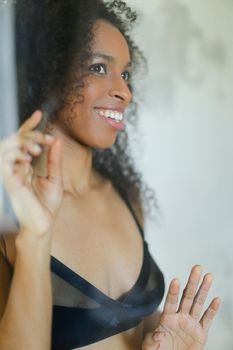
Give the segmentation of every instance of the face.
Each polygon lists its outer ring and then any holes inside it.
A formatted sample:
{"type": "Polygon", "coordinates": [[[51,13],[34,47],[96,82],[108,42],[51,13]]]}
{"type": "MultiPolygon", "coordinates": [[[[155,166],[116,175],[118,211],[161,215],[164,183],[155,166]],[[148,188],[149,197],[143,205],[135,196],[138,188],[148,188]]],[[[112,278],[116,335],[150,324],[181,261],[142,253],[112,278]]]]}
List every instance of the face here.
{"type": "Polygon", "coordinates": [[[107,22],[101,20],[96,23],[94,30],[94,39],[92,53],[88,66],[89,75],[84,80],[84,86],[80,92],[83,97],[83,103],[75,103],[75,97],[71,98],[72,111],[72,116],[69,116],[69,108],[63,111],[61,118],[63,130],[74,139],[81,143],[90,147],[99,148],[108,148],[115,142],[117,134],[124,128],[124,112],[131,100],[131,93],[128,86],[128,81],[130,74],[130,58],[129,49],[126,41],[118,29],[107,22]]]}

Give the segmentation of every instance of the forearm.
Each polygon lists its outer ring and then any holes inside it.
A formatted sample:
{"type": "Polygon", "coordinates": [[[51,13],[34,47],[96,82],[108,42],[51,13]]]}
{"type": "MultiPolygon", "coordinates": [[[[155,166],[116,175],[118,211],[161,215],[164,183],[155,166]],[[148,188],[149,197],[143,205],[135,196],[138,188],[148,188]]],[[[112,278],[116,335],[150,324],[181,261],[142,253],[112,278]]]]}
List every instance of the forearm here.
{"type": "Polygon", "coordinates": [[[23,235],[19,234],[16,241],[16,258],[11,286],[9,293],[8,299],[2,319],[0,323],[0,349],[3,350],[50,350],[52,307],[52,298],[50,274],[50,240],[49,235],[42,237],[36,237],[31,234],[27,233],[23,235]]]}

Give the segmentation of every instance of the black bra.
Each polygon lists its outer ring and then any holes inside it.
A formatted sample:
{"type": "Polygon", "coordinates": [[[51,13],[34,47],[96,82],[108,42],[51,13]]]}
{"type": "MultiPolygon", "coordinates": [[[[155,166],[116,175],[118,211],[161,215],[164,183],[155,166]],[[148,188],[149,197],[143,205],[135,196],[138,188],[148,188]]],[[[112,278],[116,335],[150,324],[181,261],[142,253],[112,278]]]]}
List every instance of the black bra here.
{"type": "MultiPolygon", "coordinates": [[[[133,287],[119,299],[115,300],[109,297],[93,285],[59,261],[55,257],[51,257],[51,267],[54,298],[53,313],[52,336],[52,350],[69,350],[74,349],[88,345],[127,330],[136,326],[141,322],[144,317],[154,312],[158,307],[162,299],[164,292],[164,280],[163,275],[151,256],[149,252],[147,244],[143,238],[143,262],[139,276],[133,287]]],[[[130,210],[135,219],[140,232],[143,237],[143,231],[138,222],[128,202],[127,204],[130,210]]]]}

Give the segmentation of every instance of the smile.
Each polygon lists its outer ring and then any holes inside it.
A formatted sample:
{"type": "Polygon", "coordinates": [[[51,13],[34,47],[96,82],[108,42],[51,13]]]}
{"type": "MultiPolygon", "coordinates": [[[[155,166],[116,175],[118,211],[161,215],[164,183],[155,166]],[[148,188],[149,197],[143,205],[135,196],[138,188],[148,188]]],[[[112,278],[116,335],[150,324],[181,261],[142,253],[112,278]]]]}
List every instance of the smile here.
{"type": "Polygon", "coordinates": [[[95,109],[95,111],[97,114],[106,118],[110,118],[115,120],[118,121],[122,121],[123,119],[123,113],[119,112],[119,111],[104,109],[95,109]]]}

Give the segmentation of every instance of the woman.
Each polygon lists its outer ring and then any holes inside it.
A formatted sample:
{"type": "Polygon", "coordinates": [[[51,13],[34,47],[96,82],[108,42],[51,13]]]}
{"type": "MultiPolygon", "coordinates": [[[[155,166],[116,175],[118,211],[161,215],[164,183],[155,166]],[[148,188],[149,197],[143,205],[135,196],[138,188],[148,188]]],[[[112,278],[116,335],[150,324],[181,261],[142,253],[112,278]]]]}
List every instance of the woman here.
{"type": "MultiPolygon", "coordinates": [[[[1,169],[6,187],[19,222],[19,231],[15,237],[2,235],[0,262],[0,271],[2,287],[0,293],[0,348],[4,350],[35,349],[42,350],[53,349],[109,349],[136,350],[164,349],[197,350],[204,348],[210,324],[218,309],[219,299],[214,299],[201,318],[202,308],[212,281],[210,273],[205,275],[200,287],[201,266],[194,266],[191,272],[178,309],[179,282],[176,278],[170,284],[162,315],[157,310],[164,292],[163,275],[150,255],[143,234],[143,185],[127,153],[127,137],[123,125],[129,121],[125,111],[132,101],[131,75],[136,59],[143,57],[128,36],[128,25],[135,20],[135,15],[122,1],[115,1],[106,5],[100,0],[45,1],[32,5],[23,0],[18,3],[18,56],[20,87],[20,112],[22,119],[36,110],[22,125],[16,134],[1,142],[1,169]]],[[[152,195],[144,195],[145,201],[149,201],[152,195]]]]}

